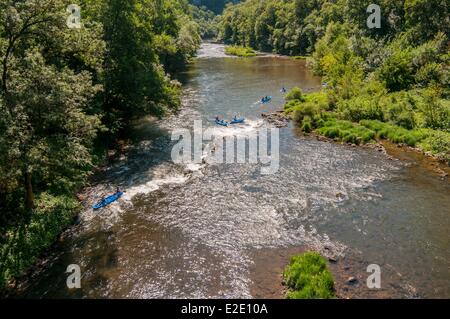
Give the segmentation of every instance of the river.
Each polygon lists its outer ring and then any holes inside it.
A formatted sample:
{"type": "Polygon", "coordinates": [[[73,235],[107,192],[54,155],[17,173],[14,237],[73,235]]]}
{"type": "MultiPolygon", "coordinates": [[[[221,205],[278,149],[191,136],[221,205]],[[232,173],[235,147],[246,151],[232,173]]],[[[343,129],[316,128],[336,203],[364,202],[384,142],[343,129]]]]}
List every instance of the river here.
{"type": "Polygon", "coordinates": [[[178,114],[159,121],[143,119],[137,123],[132,134],[134,140],[127,153],[93,178],[93,185],[84,191],[86,209],[80,215],[80,224],[67,231],[39,269],[19,286],[17,295],[29,298],[223,298],[282,297],[280,272],[292,253],[314,249],[336,260],[331,266],[342,297],[429,297],[450,298],[450,185],[448,179],[443,179],[424,168],[416,158],[394,159],[374,149],[325,142],[299,134],[290,126],[280,130],[280,168],[276,174],[262,176],[259,164],[179,165],[171,162],[171,131],[180,128],[192,129],[195,120],[201,120],[205,128],[214,126],[213,119],[217,114],[229,120],[236,112],[246,117],[246,124],[230,128],[217,128],[218,134],[251,132],[264,125],[260,113],[278,110],[284,101],[279,88],[299,86],[306,92],[320,89],[321,81],[309,72],[304,62],[276,56],[264,56],[247,59],[225,57],[222,45],[204,44],[188,71],[180,76],[183,86],[183,107],[178,114]],[[104,195],[113,192],[117,184],[126,191],[125,196],[118,202],[97,213],[88,208],[104,195]],[[382,288],[376,292],[365,286],[368,264],[378,264],[382,271],[382,288]],[[70,264],[79,264],[82,272],[81,289],[66,288],[66,267],[70,264]],[[256,102],[264,95],[273,95],[273,102],[264,106],[256,102]],[[345,279],[356,275],[358,283],[347,286],[345,279]]]}

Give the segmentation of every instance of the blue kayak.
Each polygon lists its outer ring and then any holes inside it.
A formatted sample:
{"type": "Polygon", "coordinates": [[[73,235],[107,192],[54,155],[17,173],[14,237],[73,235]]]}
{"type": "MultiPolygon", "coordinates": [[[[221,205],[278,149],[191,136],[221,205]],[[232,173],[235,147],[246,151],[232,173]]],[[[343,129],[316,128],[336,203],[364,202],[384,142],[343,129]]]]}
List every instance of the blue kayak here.
{"type": "Polygon", "coordinates": [[[226,122],[222,120],[217,120],[214,122],[218,125],[220,125],[228,127],[229,123],[226,122]]]}
{"type": "Polygon", "coordinates": [[[245,120],[245,118],[242,118],[238,119],[234,119],[229,123],[232,124],[239,124],[244,122],[245,120]]]}
{"type": "Polygon", "coordinates": [[[107,206],[116,201],[124,194],[123,192],[119,192],[115,194],[107,197],[105,198],[100,202],[92,206],[93,209],[96,210],[100,209],[107,206]]]}
{"type": "Polygon", "coordinates": [[[272,99],[272,96],[268,96],[268,98],[266,99],[263,98],[261,101],[262,105],[263,104],[269,103],[272,99]]]}

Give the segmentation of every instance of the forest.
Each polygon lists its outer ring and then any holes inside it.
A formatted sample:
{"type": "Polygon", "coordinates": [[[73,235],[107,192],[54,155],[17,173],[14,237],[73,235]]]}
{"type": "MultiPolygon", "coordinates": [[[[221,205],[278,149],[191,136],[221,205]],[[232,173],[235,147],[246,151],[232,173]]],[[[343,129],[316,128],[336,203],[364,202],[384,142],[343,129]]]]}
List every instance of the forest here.
{"type": "Polygon", "coordinates": [[[190,3],[199,7],[204,7],[213,12],[213,13],[218,15],[221,14],[226,5],[229,4],[237,3],[241,0],[190,0],[190,3]]]}
{"type": "Polygon", "coordinates": [[[307,59],[308,64],[314,73],[323,77],[325,90],[306,95],[297,88],[288,94],[285,109],[305,132],[315,131],[328,137],[354,144],[366,143],[376,138],[386,138],[395,143],[405,144],[434,155],[450,164],[450,126],[449,77],[450,57],[449,53],[450,7],[448,1],[434,0],[379,1],[381,26],[369,29],[367,22],[369,15],[367,8],[372,2],[356,0],[294,0],[270,1],[249,0],[226,8],[220,20],[218,37],[225,43],[307,59]]]}
{"type": "Polygon", "coordinates": [[[193,8],[187,1],[169,0],[81,0],[78,8],[67,8],[73,1],[59,0],[0,0],[0,7],[0,157],[0,288],[29,267],[42,251],[53,243],[59,233],[72,222],[80,206],[74,194],[82,187],[95,166],[105,160],[106,149],[113,146],[114,141],[134,118],[149,114],[160,117],[180,107],[180,85],[172,76],[184,66],[195,53],[201,42],[199,25],[193,20],[193,8]]]}

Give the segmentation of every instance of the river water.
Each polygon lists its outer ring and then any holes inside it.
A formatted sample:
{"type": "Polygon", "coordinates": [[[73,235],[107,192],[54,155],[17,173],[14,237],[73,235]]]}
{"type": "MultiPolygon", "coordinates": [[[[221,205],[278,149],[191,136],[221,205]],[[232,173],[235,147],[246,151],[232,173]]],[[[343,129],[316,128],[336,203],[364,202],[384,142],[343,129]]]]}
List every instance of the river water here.
{"type": "Polygon", "coordinates": [[[204,44],[196,60],[181,77],[184,86],[183,107],[178,115],[159,121],[144,119],[137,123],[132,134],[134,142],[126,154],[94,178],[93,185],[84,192],[86,209],[80,214],[81,223],[67,231],[52,253],[44,261],[45,265],[19,286],[18,295],[31,298],[219,298],[246,298],[279,296],[265,293],[273,284],[275,291],[280,282],[278,259],[287,260],[290,252],[315,249],[344,265],[336,268],[338,281],[348,275],[357,275],[360,280],[355,297],[450,297],[450,184],[411,160],[397,160],[373,149],[360,148],[320,141],[312,137],[301,136],[291,126],[280,130],[280,168],[276,174],[262,176],[260,164],[180,165],[171,162],[171,131],[181,128],[192,129],[195,120],[201,120],[205,128],[214,126],[213,119],[217,114],[229,120],[236,112],[246,117],[246,124],[230,128],[216,128],[217,135],[244,134],[265,126],[261,113],[277,110],[284,103],[280,88],[298,86],[307,92],[320,89],[320,80],[309,72],[304,62],[273,56],[265,56],[247,59],[225,57],[222,45],[204,44]],[[382,271],[382,295],[371,295],[364,283],[368,264],[378,264],[382,271]],[[103,196],[114,191],[117,184],[127,192],[120,201],[97,213],[88,208],[103,196]],[[70,264],[79,264],[82,272],[81,289],[69,290],[66,286],[66,267],[70,264]],[[265,105],[256,103],[264,95],[273,95],[272,103],[265,105]]]}

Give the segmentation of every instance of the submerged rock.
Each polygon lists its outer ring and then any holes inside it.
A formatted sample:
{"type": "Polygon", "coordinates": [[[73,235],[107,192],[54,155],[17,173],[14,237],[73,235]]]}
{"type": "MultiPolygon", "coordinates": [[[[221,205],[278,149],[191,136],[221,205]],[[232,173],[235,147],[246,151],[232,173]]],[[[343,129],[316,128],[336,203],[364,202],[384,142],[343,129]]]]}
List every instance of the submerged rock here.
{"type": "Polygon", "coordinates": [[[335,256],[329,256],[328,259],[328,261],[332,263],[336,263],[338,260],[339,259],[335,256]]]}
{"type": "Polygon", "coordinates": [[[347,284],[352,285],[357,283],[358,281],[356,277],[349,277],[346,282],[347,284]]]}
{"type": "Polygon", "coordinates": [[[266,121],[278,128],[286,127],[289,123],[291,119],[282,111],[276,111],[278,112],[270,113],[262,113],[261,116],[266,119],[266,121]]]}

